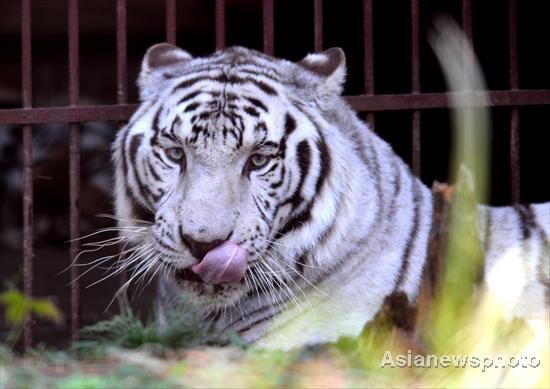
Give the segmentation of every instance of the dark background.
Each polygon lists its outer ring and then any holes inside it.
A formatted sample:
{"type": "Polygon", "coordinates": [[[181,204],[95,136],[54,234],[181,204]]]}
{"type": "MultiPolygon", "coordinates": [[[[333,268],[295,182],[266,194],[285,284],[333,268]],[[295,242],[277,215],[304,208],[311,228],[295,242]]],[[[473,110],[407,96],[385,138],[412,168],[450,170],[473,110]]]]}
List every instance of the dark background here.
{"type": "MultiPolygon", "coordinates": [[[[68,312],[69,290],[69,272],[59,274],[68,264],[68,181],[67,124],[34,126],[35,192],[35,295],[54,296],[64,312],[68,312]]],[[[80,91],[82,104],[116,104],[116,73],[115,0],[80,0],[80,91]]],[[[62,0],[34,0],[33,5],[33,85],[34,107],[62,106],[68,104],[67,4],[62,0]]],[[[376,94],[411,93],[410,0],[374,0],[374,68],[376,94]]],[[[21,275],[21,151],[20,128],[0,125],[0,260],[2,291],[10,282],[19,286],[21,275]]],[[[110,225],[110,221],[95,216],[104,213],[111,213],[109,146],[116,130],[116,123],[87,123],[82,125],[82,234],[110,225]]],[[[520,152],[521,198],[523,202],[550,201],[549,168],[549,128],[550,106],[520,108],[521,148],[520,152]]],[[[482,66],[490,90],[508,89],[508,2],[504,0],[473,0],[474,47],[482,66]]],[[[550,58],[546,55],[550,30],[548,2],[518,1],[519,80],[521,89],[550,89],[550,58]]],[[[362,0],[324,0],[324,47],[341,46],[347,54],[348,72],[345,94],[354,95],[363,93],[363,41],[362,0]]],[[[137,91],[134,85],[143,53],[151,45],[165,40],[165,9],[163,1],[128,0],[128,58],[129,102],[137,102],[137,91]]],[[[0,8],[0,108],[21,107],[20,0],[1,0],[0,8]]],[[[275,0],[275,56],[297,61],[313,50],[313,0],[275,0]]],[[[434,180],[447,181],[450,147],[450,118],[447,109],[421,111],[422,179],[429,186],[434,180]]],[[[194,55],[206,55],[215,49],[214,0],[179,0],[177,4],[177,44],[194,55]]],[[[461,0],[420,0],[421,92],[441,92],[446,90],[441,72],[425,38],[435,15],[449,14],[461,23],[461,0]]],[[[511,203],[510,176],[510,108],[491,109],[493,121],[491,203],[496,206],[511,203]]],[[[258,0],[226,0],[227,45],[241,45],[262,50],[262,2],[258,0]]],[[[407,162],[411,162],[411,111],[392,111],[376,113],[375,129],[407,162]]],[[[119,283],[116,278],[82,291],[83,323],[90,324],[117,311],[116,304],[103,313],[119,283]]],[[[60,345],[67,343],[69,323],[67,314],[67,325],[58,327],[42,324],[37,326],[37,339],[60,345]]],[[[145,312],[150,303],[151,287],[133,301],[138,310],[145,312]]],[[[82,279],[83,288],[99,278],[102,273],[96,269],[82,279]]],[[[83,263],[98,257],[92,255],[82,257],[83,263]]]]}

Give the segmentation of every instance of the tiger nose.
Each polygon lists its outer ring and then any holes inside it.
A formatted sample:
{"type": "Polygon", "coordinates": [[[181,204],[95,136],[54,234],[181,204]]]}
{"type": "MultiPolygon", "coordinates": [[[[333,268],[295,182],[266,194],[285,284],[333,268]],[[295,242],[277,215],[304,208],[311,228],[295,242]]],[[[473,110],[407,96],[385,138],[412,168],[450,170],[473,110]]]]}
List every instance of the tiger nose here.
{"type": "Polygon", "coordinates": [[[222,244],[225,241],[220,239],[207,242],[203,241],[199,241],[194,239],[188,235],[182,234],[181,237],[183,243],[189,250],[194,257],[199,260],[202,260],[207,253],[214,248],[222,244]]]}

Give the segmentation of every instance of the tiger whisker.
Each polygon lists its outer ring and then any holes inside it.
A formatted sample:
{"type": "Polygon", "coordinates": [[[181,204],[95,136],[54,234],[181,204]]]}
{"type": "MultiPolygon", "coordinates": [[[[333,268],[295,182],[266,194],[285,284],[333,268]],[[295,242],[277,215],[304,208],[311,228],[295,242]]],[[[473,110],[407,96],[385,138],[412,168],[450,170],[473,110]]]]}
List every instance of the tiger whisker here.
{"type": "MultiPolygon", "coordinates": [[[[307,295],[305,292],[295,280],[290,277],[288,279],[291,281],[298,290],[304,297],[306,301],[310,307],[311,309],[311,304],[307,295]]],[[[268,256],[269,260],[273,262],[271,263],[278,263],[272,256],[268,256]]]]}
{"type": "MultiPolygon", "coordinates": [[[[122,272],[123,270],[128,268],[131,264],[139,259],[141,255],[151,252],[155,248],[151,248],[152,244],[147,244],[140,247],[139,246],[139,250],[134,251],[130,257],[124,261],[124,263],[113,272],[110,273],[106,276],[86,286],[87,289],[109,278],[122,272]]],[[[79,276],[79,278],[88,272],[94,268],[90,268],[84,273],[79,276]]]]}
{"type": "Polygon", "coordinates": [[[267,241],[265,241],[270,248],[274,250],[281,255],[285,257],[285,259],[305,267],[316,269],[325,269],[325,268],[313,265],[305,264],[284,253],[280,250],[273,246],[272,245],[273,242],[267,241]]]}
{"type": "MultiPolygon", "coordinates": [[[[294,302],[301,311],[301,306],[295,295],[292,290],[284,280],[284,279],[277,274],[268,264],[265,258],[260,255],[256,250],[254,250],[258,256],[263,259],[262,266],[265,266],[273,277],[275,278],[282,287],[280,290],[290,299],[294,302]]],[[[274,287],[268,282],[271,289],[274,289],[274,287]]],[[[276,264],[276,261],[272,262],[276,264]]]]}

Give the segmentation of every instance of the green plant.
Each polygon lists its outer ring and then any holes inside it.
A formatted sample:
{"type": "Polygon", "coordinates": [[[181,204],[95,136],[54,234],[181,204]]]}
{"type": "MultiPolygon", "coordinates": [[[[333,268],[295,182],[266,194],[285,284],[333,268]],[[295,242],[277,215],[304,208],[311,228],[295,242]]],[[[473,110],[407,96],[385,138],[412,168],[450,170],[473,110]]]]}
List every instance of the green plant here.
{"type": "Polygon", "coordinates": [[[212,326],[190,313],[180,312],[169,312],[166,326],[160,324],[158,319],[150,319],[143,321],[135,315],[131,308],[125,307],[120,315],[115,316],[109,320],[102,321],[81,330],[81,335],[84,342],[77,342],[73,347],[82,351],[89,350],[97,346],[116,346],[134,349],[145,345],[154,351],[162,353],[169,349],[184,348],[200,345],[218,345],[226,342],[221,333],[217,332],[212,326]]]}
{"type": "Polygon", "coordinates": [[[58,324],[62,323],[63,319],[63,315],[55,304],[49,298],[29,298],[19,291],[13,288],[0,293],[0,302],[5,308],[5,321],[11,328],[7,336],[6,341],[9,346],[13,347],[19,338],[21,334],[24,324],[31,315],[43,320],[49,321],[58,324]]]}

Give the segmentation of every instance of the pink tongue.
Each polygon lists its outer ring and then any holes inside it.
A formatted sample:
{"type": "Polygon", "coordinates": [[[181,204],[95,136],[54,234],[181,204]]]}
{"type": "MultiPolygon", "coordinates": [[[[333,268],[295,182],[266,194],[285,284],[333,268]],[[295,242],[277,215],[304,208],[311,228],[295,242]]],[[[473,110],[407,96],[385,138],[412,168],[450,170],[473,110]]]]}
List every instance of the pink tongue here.
{"type": "Polygon", "coordinates": [[[206,254],[201,262],[192,266],[192,271],[198,275],[204,281],[210,284],[218,284],[222,282],[236,283],[242,280],[244,276],[249,255],[246,249],[230,241],[227,241],[211,250],[206,254]]]}

